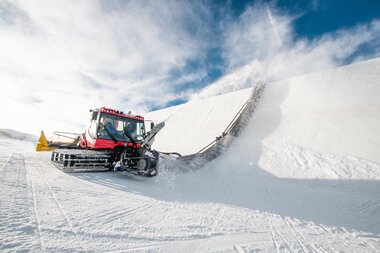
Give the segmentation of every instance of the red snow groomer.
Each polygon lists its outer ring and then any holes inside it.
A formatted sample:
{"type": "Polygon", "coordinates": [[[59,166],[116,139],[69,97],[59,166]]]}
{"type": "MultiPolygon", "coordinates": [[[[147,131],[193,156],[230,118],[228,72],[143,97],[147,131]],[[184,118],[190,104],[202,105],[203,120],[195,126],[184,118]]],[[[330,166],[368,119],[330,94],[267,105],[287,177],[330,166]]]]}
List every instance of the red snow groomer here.
{"type": "Polygon", "coordinates": [[[66,172],[93,171],[103,171],[113,169],[119,171],[127,171],[134,174],[144,176],[154,176],[158,173],[156,167],[159,153],[150,149],[151,141],[155,135],[165,124],[161,123],[156,126],[152,124],[150,133],[145,134],[145,122],[142,116],[128,114],[105,107],[102,107],[94,110],[90,110],[91,114],[90,124],[83,134],[70,133],[64,132],[54,132],[52,140],[48,141],[42,130],[36,150],[39,151],[52,151],[51,160],[57,167],[66,172]]]}

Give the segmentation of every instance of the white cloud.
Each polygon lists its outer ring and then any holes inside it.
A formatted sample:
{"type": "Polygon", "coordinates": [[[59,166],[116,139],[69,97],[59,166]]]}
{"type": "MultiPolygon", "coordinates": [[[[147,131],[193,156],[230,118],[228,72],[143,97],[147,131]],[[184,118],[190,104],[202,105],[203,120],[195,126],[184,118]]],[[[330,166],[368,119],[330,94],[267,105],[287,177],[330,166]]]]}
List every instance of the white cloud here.
{"type": "MultiPolygon", "coordinates": [[[[86,123],[88,109],[105,105],[116,108],[142,112],[149,109],[148,104],[162,105],[180,95],[173,91],[175,82],[171,82],[171,70],[185,66],[188,61],[201,59],[207,47],[208,28],[204,24],[208,22],[209,12],[202,5],[192,4],[182,1],[161,2],[153,1],[39,1],[0,1],[0,83],[1,87],[0,104],[1,108],[12,108],[12,111],[5,111],[0,126],[34,133],[43,128],[50,130],[72,130],[80,131],[86,123]]],[[[198,77],[184,73],[189,79],[198,77]]]]}
{"type": "Polygon", "coordinates": [[[340,65],[347,62],[361,60],[367,57],[380,56],[380,20],[375,20],[368,24],[362,24],[349,29],[344,29],[318,37],[312,40],[297,38],[293,29],[293,16],[282,12],[273,5],[257,4],[247,8],[243,14],[234,22],[228,25],[224,31],[225,39],[223,46],[224,58],[229,67],[227,74],[195,95],[191,98],[201,98],[224,93],[243,88],[250,87],[259,80],[270,81],[279,80],[293,76],[322,70],[340,65]],[[362,46],[373,46],[373,52],[369,55],[362,54],[355,55],[362,46]]]}

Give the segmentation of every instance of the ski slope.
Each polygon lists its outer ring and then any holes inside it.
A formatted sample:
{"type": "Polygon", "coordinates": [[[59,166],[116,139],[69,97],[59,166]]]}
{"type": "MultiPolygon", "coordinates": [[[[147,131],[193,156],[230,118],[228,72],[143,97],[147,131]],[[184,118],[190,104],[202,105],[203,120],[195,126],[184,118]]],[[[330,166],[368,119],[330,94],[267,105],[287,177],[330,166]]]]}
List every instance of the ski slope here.
{"type": "MultiPolygon", "coordinates": [[[[195,171],[184,173],[176,172],[176,161],[163,159],[160,164],[159,175],[154,178],[139,178],[114,172],[65,174],[49,164],[49,153],[34,153],[32,142],[7,135],[0,136],[0,252],[26,251],[61,252],[86,251],[109,252],[380,252],[380,149],[380,108],[378,98],[380,94],[380,59],[372,60],[322,72],[267,84],[265,91],[246,129],[221,156],[195,171]]],[[[150,113],[146,117],[158,122],[165,119],[166,125],[156,138],[154,147],[163,151],[176,151],[191,153],[220,134],[248,97],[251,88],[150,113]]]]}

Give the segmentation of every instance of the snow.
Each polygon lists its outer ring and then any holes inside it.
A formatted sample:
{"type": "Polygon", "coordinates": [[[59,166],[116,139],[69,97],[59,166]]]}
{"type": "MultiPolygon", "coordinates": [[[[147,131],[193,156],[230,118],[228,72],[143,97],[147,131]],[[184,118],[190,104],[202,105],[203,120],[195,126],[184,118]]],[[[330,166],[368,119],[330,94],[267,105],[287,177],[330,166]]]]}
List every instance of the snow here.
{"type": "Polygon", "coordinates": [[[0,139],[1,137],[4,138],[15,139],[20,140],[35,141],[39,138],[38,137],[30,134],[24,133],[17,131],[9,129],[0,129],[0,139]]]}
{"type": "Polygon", "coordinates": [[[157,123],[165,120],[165,126],[156,137],[154,142],[152,148],[165,152],[176,152],[182,155],[189,155],[197,152],[210,143],[215,140],[217,136],[221,135],[231,121],[239,111],[247,100],[253,88],[246,89],[226,94],[215,96],[208,99],[201,99],[192,101],[179,107],[177,106],[170,110],[165,110],[148,113],[146,117],[157,123]]]}
{"type": "MultiPolygon", "coordinates": [[[[379,116],[380,58],[311,75],[303,76],[268,84],[247,128],[221,156],[195,171],[185,173],[176,172],[175,161],[161,160],[159,176],[152,178],[141,178],[113,172],[64,174],[49,163],[49,153],[34,153],[34,143],[29,141],[0,137],[0,252],[24,251],[69,252],[77,251],[124,252],[380,252],[380,187],[379,116]]],[[[153,112],[146,117],[158,121],[166,120],[166,132],[159,132],[155,145],[165,151],[192,152],[220,134],[248,97],[251,88],[233,93],[196,101],[173,108],[153,112]]]]}
{"type": "Polygon", "coordinates": [[[380,163],[380,115],[380,59],[356,64],[320,73],[290,79],[272,84],[274,88],[268,89],[264,97],[262,106],[265,111],[256,115],[258,119],[251,128],[258,129],[270,127],[273,131],[268,133],[263,139],[265,141],[278,140],[307,148],[315,151],[339,155],[351,155],[380,163]],[[272,101],[281,103],[279,107],[271,105],[272,101]]]}

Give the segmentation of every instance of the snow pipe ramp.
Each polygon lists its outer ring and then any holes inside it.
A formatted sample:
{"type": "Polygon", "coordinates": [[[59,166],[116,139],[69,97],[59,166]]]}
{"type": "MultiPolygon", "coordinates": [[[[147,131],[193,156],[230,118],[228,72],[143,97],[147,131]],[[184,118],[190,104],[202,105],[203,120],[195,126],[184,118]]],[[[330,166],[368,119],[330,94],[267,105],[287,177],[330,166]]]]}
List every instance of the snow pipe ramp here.
{"type": "Polygon", "coordinates": [[[185,163],[192,168],[198,168],[221,155],[231,144],[239,135],[243,131],[254,112],[257,105],[260,99],[265,87],[265,83],[259,81],[253,89],[248,99],[232,120],[220,136],[217,136],[214,141],[213,141],[203,148],[194,154],[178,157],[178,161],[179,160],[185,163]]]}
{"type": "Polygon", "coordinates": [[[195,101],[179,106],[158,111],[158,115],[154,112],[147,115],[157,122],[162,120],[168,124],[157,135],[157,140],[155,140],[152,147],[161,152],[163,156],[171,154],[181,154],[176,158],[170,158],[183,162],[187,169],[198,168],[222,154],[246,126],[256,107],[265,88],[265,83],[259,81],[254,87],[236,92],[221,95],[209,98],[199,101],[195,101]]]}

